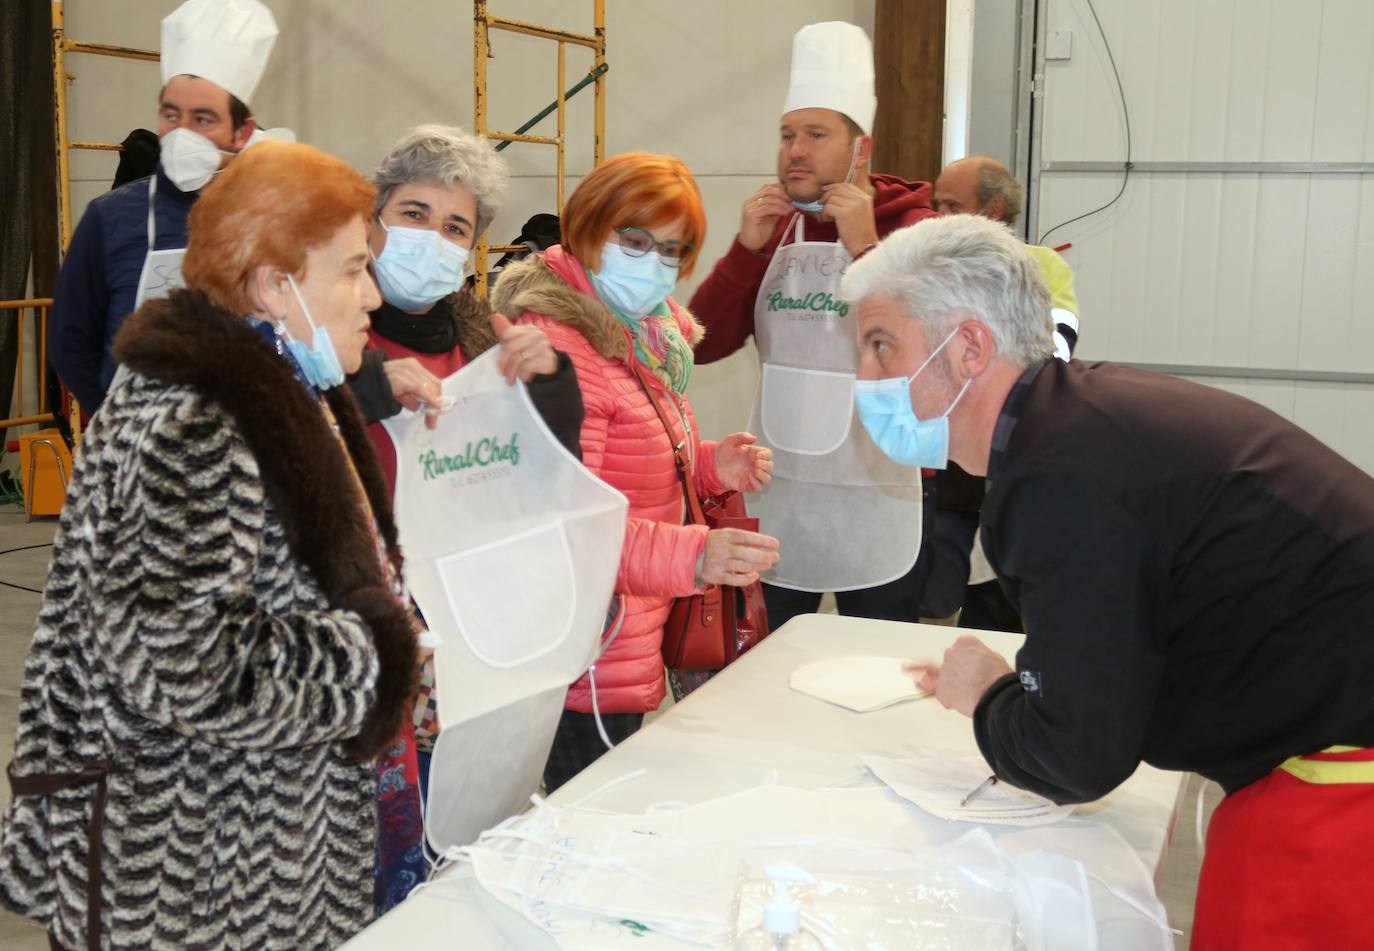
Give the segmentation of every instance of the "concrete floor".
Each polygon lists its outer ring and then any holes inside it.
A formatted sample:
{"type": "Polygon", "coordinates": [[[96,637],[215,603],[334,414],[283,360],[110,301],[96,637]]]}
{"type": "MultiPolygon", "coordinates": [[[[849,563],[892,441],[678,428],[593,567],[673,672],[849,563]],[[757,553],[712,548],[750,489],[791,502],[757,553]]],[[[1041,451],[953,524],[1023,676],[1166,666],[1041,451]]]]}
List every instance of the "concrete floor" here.
{"type": "MultiPolygon", "coordinates": [[[[7,586],[16,585],[42,589],[51,552],[50,544],[58,521],[55,517],[37,518],[26,524],[21,508],[14,505],[0,506],[0,551],[34,545],[45,547],[0,555],[0,580],[8,584],[0,586],[0,764],[8,764],[12,755],[22,671],[40,598],[38,594],[7,586]]],[[[8,951],[47,951],[48,945],[44,930],[21,917],[0,910],[0,947],[8,951]]],[[[0,778],[0,804],[8,803],[9,784],[0,778]]]]}
{"type": "MultiPolygon", "coordinates": [[[[0,584],[0,763],[8,763],[11,756],[22,670],[40,597],[36,594],[0,584]]],[[[1179,949],[1187,948],[1199,865],[1198,851],[1194,833],[1197,790],[1203,781],[1198,776],[1189,775],[1173,838],[1159,888],[1172,925],[1184,934],[1175,941],[1179,949]]],[[[56,527],[56,518],[39,518],[28,524],[18,506],[0,506],[0,551],[32,545],[46,546],[0,555],[0,582],[41,589],[51,553],[50,543],[56,527]]],[[[22,918],[0,910],[0,948],[10,951],[45,951],[48,947],[44,931],[22,918]]],[[[1204,798],[1204,814],[1208,816],[1219,800],[1220,789],[1209,782],[1204,798]]],[[[0,780],[0,806],[8,800],[8,785],[0,780]]]]}

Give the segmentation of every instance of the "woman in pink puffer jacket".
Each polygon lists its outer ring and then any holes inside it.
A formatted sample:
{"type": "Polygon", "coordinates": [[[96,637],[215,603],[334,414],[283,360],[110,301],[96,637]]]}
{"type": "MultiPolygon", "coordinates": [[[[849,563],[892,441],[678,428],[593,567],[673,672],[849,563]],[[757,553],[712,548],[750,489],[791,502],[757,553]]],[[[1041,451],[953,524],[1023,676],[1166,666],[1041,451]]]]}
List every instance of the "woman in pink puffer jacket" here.
{"type": "Polygon", "coordinates": [[[735,433],[718,442],[700,441],[685,391],[692,369],[692,346],[703,336],[700,324],[668,295],[680,277],[690,274],[705,232],[704,214],[695,181],[678,159],[645,153],[626,153],[596,167],[568,198],[563,217],[564,244],[505,269],[493,292],[493,308],[519,322],[542,328],[555,348],[571,357],[587,411],[580,438],[584,465],[628,497],[629,513],[617,587],[625,602],[625,616],[618,636],[596,664],[594,687],[585,676],[570,688],[544,779],[550,792],[605,752],[593,715],[594,699],[608,733],[616,742],[637,730],[645,713],[657,708],[666,691],[660,649],[664,625],[673,599],[698,592],[704,583],[749,584],[777,561],[777,540],[757,533],[684,524],[685,503],[672,448],[683,443],[692,456],[698,494],[703,497],[731,490],[756,490],[770,479],[771,454],[746,433],[735,433]],[[649,398],[648,386],[672,429],[671,439],[649,398]]]}

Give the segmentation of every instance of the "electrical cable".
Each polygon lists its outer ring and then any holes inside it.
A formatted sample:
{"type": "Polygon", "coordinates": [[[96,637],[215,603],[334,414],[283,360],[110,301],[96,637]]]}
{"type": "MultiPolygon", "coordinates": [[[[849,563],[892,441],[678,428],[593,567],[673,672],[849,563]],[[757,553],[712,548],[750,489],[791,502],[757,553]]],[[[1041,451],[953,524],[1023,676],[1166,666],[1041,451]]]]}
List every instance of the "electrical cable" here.
{"type": "Polygon", "coordinates": [[[1102,39],[1117,86],[1125,125],[1126,143],[1126,154],[1123,166],[1124,173],[1119,190],[1111,200],[1099,207],[1057,224],[1041,234],[1037,244],[1043,247],[1049,235],[1062,228],[1106,210],[1116,203],[1124,195],[1133,165],[1131,160],[1132,150],[1132,140],[1130,119],[1123,87],[1113,53],[1095,9],[1092,0],[1085,0],[1102,39]]]}
{"type": "MultiPolygon", "coordinates": [[[[43,548],[51,547],[53,543],[49,542],[12,548],[4,550],[0,550],[0,556],[18,552],[43,548]]],[[[30,587],[6,581],[0,579],[0,586],[12,588],[41,595],[43,590],[30,587]]]]}
{"type": "MultiPolygon", "coordinates": [[[[19,481],[10,470],[0,471],[0,504],[23,504],[23,493],[19,481]]],[[[0,449],[0,462],[4,457],[4,452],[0,449]]]]}
{"type": "Polygon", "coordinates": [[[53,546],[52,542],[43,543],[17,547],[4,550],[0,550],[0,556],[27,550],[32,550],[53,546]]]}

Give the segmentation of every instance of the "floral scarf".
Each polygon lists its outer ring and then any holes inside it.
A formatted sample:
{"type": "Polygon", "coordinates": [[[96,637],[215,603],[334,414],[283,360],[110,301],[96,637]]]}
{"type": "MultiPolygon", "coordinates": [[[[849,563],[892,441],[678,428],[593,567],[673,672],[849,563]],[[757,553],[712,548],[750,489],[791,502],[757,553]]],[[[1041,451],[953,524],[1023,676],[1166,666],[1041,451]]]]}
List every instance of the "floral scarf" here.
{"type": "Polygon", "coordinates": [[[680,395],[684,393],[690,380],[694,363],[692,348],[683,334],[677,318],[672,313],[665,300],[648,314],[637,319],[626,316],[611,308],[619,320],[632,334],[636,358],[653,372],[664,384],[680,395]]]}

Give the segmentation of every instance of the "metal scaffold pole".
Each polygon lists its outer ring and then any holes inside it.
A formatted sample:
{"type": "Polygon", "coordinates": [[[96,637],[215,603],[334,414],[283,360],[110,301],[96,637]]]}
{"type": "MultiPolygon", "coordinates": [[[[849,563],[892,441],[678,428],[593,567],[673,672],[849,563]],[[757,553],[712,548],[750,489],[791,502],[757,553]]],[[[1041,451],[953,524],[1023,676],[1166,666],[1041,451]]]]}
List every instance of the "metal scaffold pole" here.
{"type": "MultiPolygon", "coordinates": [[[[504,149],[513,141],[555,146],[556,150],[556,191],[557,211],[561,214],[566,188],[566,101],[589,84],[593,86],[594,104],[594,163],[599,164],[604,158],[605,104],[606,44],[604,0],[594,0],[594,33],[589,35],[493,16],[487,12],[487,0],[474,0],[474,129],[477,134],[499,141],[498,150],[504,149]],[[506,31],[552,41],[557,44],[555,100],[513,132],[492,131],[488,126],[488,60],[491,56],[490,30],[506,31]],[[566,88],[566,47],[570,44],[590,49],[594,55],[593,69],[572,87],[566,88]],[[557,113],[556,136],[533,135],[528,131],[551,113],[557,113]]],[[[482,235],[475,250],[476,288],[479,297],[487,294],[488,254],[526,250],[524,245],[490,245],[482,235]]]]}

